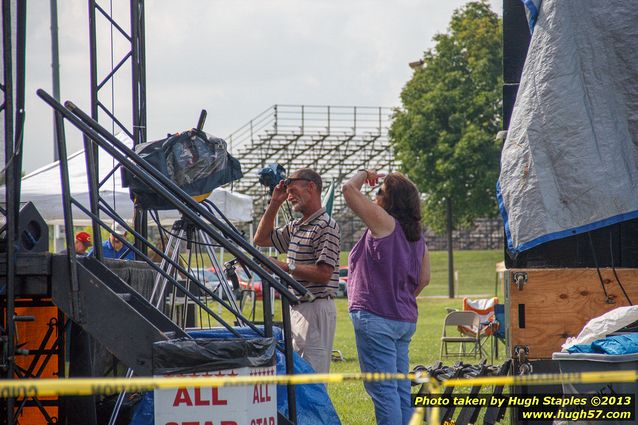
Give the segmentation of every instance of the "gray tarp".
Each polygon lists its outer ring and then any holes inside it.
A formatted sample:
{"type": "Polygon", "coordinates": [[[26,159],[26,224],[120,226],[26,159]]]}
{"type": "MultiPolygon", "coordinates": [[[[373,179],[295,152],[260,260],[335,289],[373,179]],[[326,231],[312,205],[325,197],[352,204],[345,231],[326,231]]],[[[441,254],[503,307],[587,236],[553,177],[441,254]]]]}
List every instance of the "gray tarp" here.
{"type": "Polygon", "coordinates": [[[499,203],[506,226],[509,249],[515,252],[523,251],[544,242],[569,236],[638,217],[638,3],[619,0],[544,0],[535,26],[502,156],[498,191],[499,203]]]}

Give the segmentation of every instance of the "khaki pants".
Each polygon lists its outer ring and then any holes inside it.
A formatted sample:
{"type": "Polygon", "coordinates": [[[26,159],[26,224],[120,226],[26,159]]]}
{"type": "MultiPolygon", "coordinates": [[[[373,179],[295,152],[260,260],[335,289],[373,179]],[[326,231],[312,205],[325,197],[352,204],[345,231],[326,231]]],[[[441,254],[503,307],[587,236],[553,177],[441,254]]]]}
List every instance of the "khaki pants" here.
{"type": "Polygon", "coordinates": [[[333,299],[318,299],[313,302],[304,303],[291,307],[291,326],[293,341],[293,349],[319,373],[329,373],[331,357],[336,325],[336,307],[333,299]]]}

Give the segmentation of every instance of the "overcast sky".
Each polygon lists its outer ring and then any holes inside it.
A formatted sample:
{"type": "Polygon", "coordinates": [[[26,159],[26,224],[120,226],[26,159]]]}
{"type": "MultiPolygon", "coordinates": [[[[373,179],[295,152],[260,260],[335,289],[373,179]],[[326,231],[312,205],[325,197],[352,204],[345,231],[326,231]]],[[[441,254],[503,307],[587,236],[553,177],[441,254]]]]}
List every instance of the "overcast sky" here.
{"type": "MultiPolygon", "coordinates": [[[[205,131],[224,138],[273,104],[341,105],[346,106],[399,106],[399,94],[412,72],[407,63],[420,59],[424,51],[432,46],[432,35],[446,31],[452,12],[467,2],[459,0],[200,0],[146,0],[147,107],[149,140],[161,139],[167,133],[194,127],[201,109],[208,109],[205,131]]],[[[51,54],[49,1],[28,2],[27,69],[27,114],[24,167],[27,173],[53,160],[52,112],[34,93],[39,87],[51,92],[51,54]]],[[[86,0],[59,0],[59,27],[62,100],[72,100],[89,112],[89,93],[88,8],[86,0]]],[[[117,75],[113,92],[109,86],[102,90],[101,100],[110,106],[113,97],[117,116],[130,123],[130,68],[126,67],[117,75]]],[[[102,17],[99,21],[101,79],[111,69],[110,29],[102,17]]],[[[115,18],[128,29],[128,0],[113,0],[115,18]]],[[[79,133],[67,126],[70,153],[81,147],[79,133]]],[[[115,31],[113,48],[116,64],[127,46],[115,31]]],[[[502,0],[490,0],[493,9],[502,16],[502,0]]],[[[109,1],[101,1],[102,6],[109,12],[109,1]]]]}

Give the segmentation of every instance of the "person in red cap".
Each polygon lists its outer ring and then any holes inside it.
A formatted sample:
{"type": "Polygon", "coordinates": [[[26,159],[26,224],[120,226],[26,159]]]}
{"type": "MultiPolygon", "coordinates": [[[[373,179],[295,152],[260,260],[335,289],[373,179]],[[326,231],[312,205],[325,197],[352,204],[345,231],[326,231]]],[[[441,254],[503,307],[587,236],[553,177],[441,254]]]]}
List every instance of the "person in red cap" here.
{"type": "Polygon", "coordinates": [[[82,231],[76,234],[75,239],[75,250],[77,255],[87,255],[87,249],[92,246],[92,239],[90,234],[86,232],[82,231]]]}

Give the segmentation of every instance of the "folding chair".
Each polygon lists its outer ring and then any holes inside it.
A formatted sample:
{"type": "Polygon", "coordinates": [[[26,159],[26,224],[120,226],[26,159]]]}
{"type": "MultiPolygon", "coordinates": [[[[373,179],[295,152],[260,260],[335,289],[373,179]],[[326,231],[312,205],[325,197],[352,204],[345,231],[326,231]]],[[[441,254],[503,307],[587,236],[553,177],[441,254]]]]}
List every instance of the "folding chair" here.
{"type": "Polygon", "coordinates": [[[479,317],[480,326],[474,327],[462,327],[462,333],[469,336],[477,335],[480,341],[480,353],[486,357],[487,357],[487,353],[484,347],[485,341],[498,330],[498,322],[495,321],[494,308],[498,301],[498,297],[492,297],[494,298],[472,300],[468,298],[464,298],[463,303],[463,311],[471,311],[476,313],[479,317]]]}
{"type": "Polygon", "coordinates": [[[467,311],[455,311],[449,313],[445,318],[442,331],[440,357],[469,356],[475,357],[481,353],[480,348],[480,337],[478,333],[472,336],[464,335],[461,330],[467,327],[479,329],[480,323],[480,318],[475,312],[467,311]],[[458,353],[454,354],[450,354],[448,347],[448,343],[456,343],[460,344],[458,353]],[[452,336],[448,334],[447,328],[452,326],[461,334],[452,336]],[[472,349],[468,352],[466,351],[465,344],[472,344],[472,349]]]}
{"type": "Polygon", "coordinates": [[[496,358],[498,359],[498,347],[499,341],[506,345],[505,326],[505,308],[504,304],[495,304],[494,309],[495,321],[498,325],[496,330],[493,334],[493,346],[492,348],[496,358]]]}

